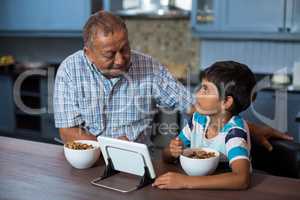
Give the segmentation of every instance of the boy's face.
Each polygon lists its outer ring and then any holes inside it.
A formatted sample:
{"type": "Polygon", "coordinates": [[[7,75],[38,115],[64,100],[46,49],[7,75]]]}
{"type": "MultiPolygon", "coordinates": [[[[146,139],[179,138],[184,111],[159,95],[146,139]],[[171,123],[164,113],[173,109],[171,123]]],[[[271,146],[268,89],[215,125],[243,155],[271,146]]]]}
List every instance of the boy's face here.
{"type": "Polygon", "coordinates": [[[205,79],[203,79],[201,84],[201,88],[197,91],[196,96],[196,109],[200,114],[207,115],[212,115],[220,112],[221,111],[222,103],[219,97],[219,93],[217,88],[214,83],[210,82],[205,79]]]}

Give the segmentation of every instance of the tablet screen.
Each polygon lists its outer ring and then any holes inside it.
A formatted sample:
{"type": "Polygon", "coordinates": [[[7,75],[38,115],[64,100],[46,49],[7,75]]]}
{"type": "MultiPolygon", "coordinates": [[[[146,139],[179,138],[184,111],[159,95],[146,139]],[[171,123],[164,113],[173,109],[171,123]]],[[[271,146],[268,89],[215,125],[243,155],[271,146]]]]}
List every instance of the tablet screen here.
{"type": "Polygon", "coordinates": [[[108,163],[107,158],[110,157],[112,161],[114,168],[119,171],[137,175],[142,177],[144,174],[144,169],[145,163],[148,168],[150,173],[151,179],[156,177],[153,167],[149,152],[147,146],[144,144],[126,141],[122,140],[100,136],[97,138],[100,143],[100,147],[106,164],[108,163]]]}

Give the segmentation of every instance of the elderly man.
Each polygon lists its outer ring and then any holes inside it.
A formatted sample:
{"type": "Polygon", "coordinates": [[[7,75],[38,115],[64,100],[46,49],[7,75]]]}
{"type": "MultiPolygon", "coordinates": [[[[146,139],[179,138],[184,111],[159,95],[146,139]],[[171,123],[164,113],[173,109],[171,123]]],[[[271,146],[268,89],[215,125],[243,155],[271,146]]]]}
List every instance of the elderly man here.
{"type": "MultiPolygon", "coordinates": [[[[54,98],[54,105],[55,125],[59,130],[62,140],[65,142],[77,139],[89,139],[96,140],[97,135],[103,135],[133,141],[137,141],[145,143],[150,143],[151,126],[154,112],[157,106],[166,107],[183,111],[187,109],[193,102],[192,95],[188,92],[184,86],[174,79],[170,73],[157,61],[147,55],[131,50],[128,38],[126,25],[120,18],[104,11],[100,11],[90,17],[84,27],[83,33],[84,49],[76,52],[65,59],[61,64],[58,70],[55,83],[54,98]]],[[[260,143],[271,149],[271,145],[266,141],[271,137],[289,139],[289,137],[274,130],[268,127],[260,127],[249,123],[250,131],[260,143]]]]}

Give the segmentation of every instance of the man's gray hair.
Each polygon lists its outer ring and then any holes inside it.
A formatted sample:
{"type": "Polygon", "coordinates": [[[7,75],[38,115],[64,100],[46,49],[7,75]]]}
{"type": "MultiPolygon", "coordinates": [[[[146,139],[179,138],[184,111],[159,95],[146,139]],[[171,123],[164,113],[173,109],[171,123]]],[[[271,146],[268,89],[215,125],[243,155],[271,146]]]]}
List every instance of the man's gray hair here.
{"type": "Polygon", "coordinates": [[[125,23],[120,17],[116,16],[109,12],[104,11],[100,11],[90,16],[83,29],[83,38],[84,46],[89,47],[93,47],[93,41],[95,36],[99,33],[104,35],[105,36],[109,36],[107,35],[112,34],[117,31],[123,31],[127,33],[127,28],[125,23]]]}

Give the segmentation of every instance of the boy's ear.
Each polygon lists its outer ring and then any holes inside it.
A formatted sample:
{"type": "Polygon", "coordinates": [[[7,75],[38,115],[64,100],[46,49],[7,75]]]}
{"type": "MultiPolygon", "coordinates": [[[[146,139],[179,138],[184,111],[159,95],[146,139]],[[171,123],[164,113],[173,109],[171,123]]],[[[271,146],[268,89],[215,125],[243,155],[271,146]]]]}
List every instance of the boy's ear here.
{"type": "Polygon", "coordinates": [[[234,98],[231,96],[227,96],[225,100],[224,101],[223,105],[225,110],[231,110],[231,109],[233,106],[234,102],[234,98]]]}

